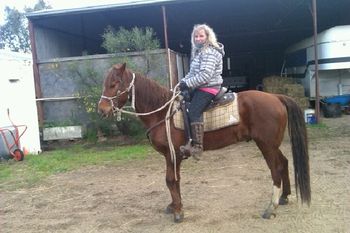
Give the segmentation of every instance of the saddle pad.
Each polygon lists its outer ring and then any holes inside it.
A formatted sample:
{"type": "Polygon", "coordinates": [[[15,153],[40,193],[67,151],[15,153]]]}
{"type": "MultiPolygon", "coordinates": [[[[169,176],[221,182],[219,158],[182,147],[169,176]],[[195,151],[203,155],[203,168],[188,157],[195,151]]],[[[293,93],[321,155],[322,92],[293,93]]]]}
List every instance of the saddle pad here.
{"type": "MultiPolygon", "coordinates": [[[[227,104],[213,108],[203,113],[204,132],[211,131],[238,124],[240,119],[239,115],[237,95],[238,94],[234,93],[235,96],[234,101],[230,102],[227,104]]],[[[184,130],[183,114],[181,110],[180,110],[175,113],[174,118],[174,124],[175,128],[184,130]]],[[[179,102],[173,104],[174,110],[179,108],[179,102]]]]}

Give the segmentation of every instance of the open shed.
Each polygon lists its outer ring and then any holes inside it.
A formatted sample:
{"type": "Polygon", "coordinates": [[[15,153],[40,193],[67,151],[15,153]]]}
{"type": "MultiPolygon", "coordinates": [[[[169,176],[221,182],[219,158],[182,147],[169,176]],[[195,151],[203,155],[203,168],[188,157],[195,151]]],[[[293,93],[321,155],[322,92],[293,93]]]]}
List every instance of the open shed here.
{"type": "MultiPolygon", "coordinates": [[[[105,50],[101,47],[102,41],[102,34],[107,26],[131,28],[135,26],[142,27],[150,26],[154,29],[161,42],[162,47],[183,54],[190,54],[190,34],[194,24],[206,23],[213,27],[218,36],[218,40],[225,45],[224,76],[224,81],[236,80],[242,89],[255,89],[261,82],[264,77],[274,74],[280,74],[284,61],[285,51],[287,47],[303,39],[313,35],[312,0],[203,0],[144,0],[126,3],[62,10],[48,10],[29,14],[31,37],[37,93],[37,98],[41,98],[40,79],[40,64],[56,59],[86,55],[104,54],[105,50]]],[[[327,0],[317,0],[318,31],[322,31],[337,25],[343,25],[350,24],[350,16],[347,11],[350,7],[350,0],[337,0],[331,2],[327,0]]]]}

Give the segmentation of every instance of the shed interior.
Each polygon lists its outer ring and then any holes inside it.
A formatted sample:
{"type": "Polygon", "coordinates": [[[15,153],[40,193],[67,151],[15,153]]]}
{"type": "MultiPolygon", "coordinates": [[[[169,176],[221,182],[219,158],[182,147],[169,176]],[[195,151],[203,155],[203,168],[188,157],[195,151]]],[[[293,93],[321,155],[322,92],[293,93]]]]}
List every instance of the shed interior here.
{"type": "MultiPolygon", "coordinates": [[[[246,89],[255,89],[261,82],[264,77],[280,73],[284,60],[284,53],[287,47],[301,40],[313,35],[312,0],[192,0],[177,0],[151,1],[132,3],[64,10],[50,10],[29,14],[28,17],[33,25],[38,62],[56,58],[79,56],[86,54],[102,54],[107,52],[101,47],[102,41],[102,35],[106,27],[110,25],[117,29],[121,26],[128,29],[135,26],[142,27],[150,26],[154,29],[162,47],[165,47],[162,6],[165,6],[166,12],[169,48],[180,53],[190,54],[190,35],[194,24],[206,23],[212,27],[216,33],[219,41],[224,44],[226,52],[223,75],[226,81],[233,77],[240,77],[241,85],[237,85],[235,91],[246,89]]],[[[348,12],[350,8],[350,0],[317,0],[318,33],[334,26],[350,24],[350,16],[348,12]]]]}

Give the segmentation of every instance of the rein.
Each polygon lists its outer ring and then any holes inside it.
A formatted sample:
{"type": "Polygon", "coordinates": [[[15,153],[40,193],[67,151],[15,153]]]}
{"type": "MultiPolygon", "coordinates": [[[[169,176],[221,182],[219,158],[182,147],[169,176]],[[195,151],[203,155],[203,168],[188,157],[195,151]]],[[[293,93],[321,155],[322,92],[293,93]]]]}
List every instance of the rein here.
{"type": "MultiPolygon", "coordinates": [[[[165,121],[167,138],[169,146],[170,151],[171,159],[174,165],[174,172],[175,180],[178,180],[176,172],[176,155],[173,143],[172,142],[170,128],[170,122],[169,118],[175,114],[171,112],[172,106],[175,100],[182,92],[177,92],[173,91],[172,98],[164,104],[164,105],[153,111],[145,113],[138,113],[125,110],[123,108],[118,108],[114,103],[114,98],[118,103],[118,99],[122,94],[131,92],[132,98],[131,108],[135,110],[135,73],[132,73],[133,78],[129,85],[130,86],[121,92],[118,90],[116,95],[111,97],[103,96],[102,94],[101,99],[106,99],[110,101],[113,111],[113,115],[117,114],[117,121],[121,121],[121,113],[137,116],[144,116],[153,114],[160,111],[169,106],[165,119],[157,123],[151,127],[147,131],[147,138],[152,129],[153,129],[165,121]]],[[[174,87],[175,91],[179,83],[174,87]]]]}
{"type": "Polygon", "coordinates": [[[163,123],[166,120],[175,115],[175,113],[180,109],[176,109],[178,110],[172,112],[169,117],[162,120],[153,125],[149,128],[146,130],[146,135],[150,142],[151,144],[152,142],[150,140],[149,135],[152,130],[163,123]]]}

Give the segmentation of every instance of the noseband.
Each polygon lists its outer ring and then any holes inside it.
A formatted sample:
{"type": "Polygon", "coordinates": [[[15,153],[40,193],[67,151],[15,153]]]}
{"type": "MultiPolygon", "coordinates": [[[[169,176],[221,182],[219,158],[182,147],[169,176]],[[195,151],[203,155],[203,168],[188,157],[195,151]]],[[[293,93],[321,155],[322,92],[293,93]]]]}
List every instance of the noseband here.
{"type": "MultiPolygon", "coordinates": [[[[132,73],[132,81],[130,83],[128,88],[127,88],[123,91],[118,90],[115,96],[110,97],[102,95],[101,98],[101,99],[105,99],[109,101],[110,101],[111,106],[114,114],[114,112],[119,110],[119,109],[114,103],[114,99],[116,99],[118,104],[118,98],[125,93],[129,93],[132,88],[134,88],[135,77],[135,73],[132,73]]],[[[134,98],[135,97],[131,98],[134,99],[134,98]]],[[[132,100],[133,102],[135,101],[133,100],[132,100]]]]}

